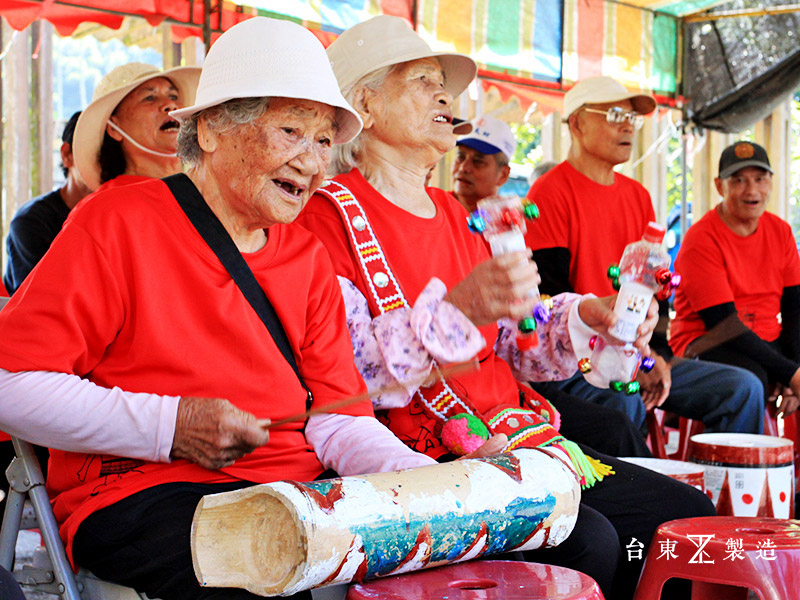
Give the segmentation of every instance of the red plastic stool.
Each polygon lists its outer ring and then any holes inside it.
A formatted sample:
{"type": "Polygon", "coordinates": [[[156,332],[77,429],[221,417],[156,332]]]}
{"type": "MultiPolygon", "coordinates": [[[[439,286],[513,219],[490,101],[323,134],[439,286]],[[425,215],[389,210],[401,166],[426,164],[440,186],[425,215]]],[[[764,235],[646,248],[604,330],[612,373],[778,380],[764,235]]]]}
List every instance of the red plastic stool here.
{"type": "Polygon", "coordinates": [[[590,576],[568,568],[532,563],[509,561],[475,561],[464,563],[459,563],[422,571],[379,579],[368,583],[351,585],[345,600],[422,600],[446,598],[450,600],[568,600],[605,600],[598,585],[590,576]]]}
{"type": "Polygon", "coordinates": [[[800,600],[800,521],[759,517],[726,517],[700,517],[671,521],[661,525],[652,540],[634,600],[659,600],[664,582],[673,577],[692,580],[692,599],[727,600],[746,599],[749,589],[755,591],[760,600],[800,600]]]}

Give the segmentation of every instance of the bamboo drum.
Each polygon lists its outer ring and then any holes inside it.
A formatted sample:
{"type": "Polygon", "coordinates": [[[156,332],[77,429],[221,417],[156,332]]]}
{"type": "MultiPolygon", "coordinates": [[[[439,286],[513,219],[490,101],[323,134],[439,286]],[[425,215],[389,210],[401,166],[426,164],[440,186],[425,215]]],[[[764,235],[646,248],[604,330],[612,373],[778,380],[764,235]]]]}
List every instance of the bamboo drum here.
{"type": "Polygon", "coordinates": [[[519,449],[512,452],[482,459],[463,460],[410,470],[301,483],[282,481],[204,497],[197,507],[192,526],[191,543],[194,568],[201,585],[213,587],[240,587],[262,596],[289,595],[310,588],[397,574],[504,552],[557,545],[567,537],[575,525],[581,490],[567,461],[553,451],[537,449],[519,449]]]}

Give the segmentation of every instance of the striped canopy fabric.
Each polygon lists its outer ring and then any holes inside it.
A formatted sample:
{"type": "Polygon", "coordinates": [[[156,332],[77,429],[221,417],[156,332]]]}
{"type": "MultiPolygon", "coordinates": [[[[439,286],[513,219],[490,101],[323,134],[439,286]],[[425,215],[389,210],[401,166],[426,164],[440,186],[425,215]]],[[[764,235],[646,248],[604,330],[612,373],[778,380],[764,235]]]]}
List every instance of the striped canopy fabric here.
{"type": "Polygon", "coordinates": [[[523,80],[536,83],[560,82],[561,87],[567,87],[582,77],[605,74],[620,79],[628,86],[668,96],[675,94],[678,77],[677,55],[679,19],[671,13],[651,11],[644,0],[638,0],[642,8],[599,0],[416,0],[416,14],[412,14],[412,2],[404,0],[323,0],[316,2],[293,0],[277,3],[264,0],[250,0],[260,14],[293,19],[311,28],[335,35],[352,25],[378,14],[392,14],[404,17],[414,24],[419,34],[434,48],[468,54],[480,64],[482,76],[517,85],[523,80]]]}
{"type": "Polygon", "coordinates": [[[590,76],[607,75],[622,81],[626,86],[668,95],[673,94],[676,90],[678,66],[677,55],[679,24],[678,19],[670,15],[601,0],[566,0],[565,8],[563,81],[572,82],[590,76]]]}
{"type": "Polygon", "coordinates": [[[337,35],[351,26],[377,15],[384,14],[403,17],[408,21],[412,21],[412,3],[407,0],[307,0],[242,0],[243,3],[256,9],[259,15],[291,19],[311,29],[317,29],[337,35]]]}
{"type": "MultiPolygon", "coordinates": [[[[381,13],[405,17],[432,47],[470,54],[479,64],[482,78],[497,81],[502,93],[522,84],[539,88],[545,101],[581,78],[596,75],[611,75],[628,86],[668,97],[675,95],[679,79],[678,51],[681,16],[715,4],[714,0],[626,0],[625,4],[606,0],[238,0],[234,2],[213,0],[212,27],[217,33],[254,14],[289,19],[307,26],[326,44],[350,26],[381,13]]],[[[175,39],[199,34],[203,18],[203,0],[85,0],[0,0],[0,12],[14,28],[21,29],[37,18],[51,20],[61,35],[69,35],[81,20],[91,20],[114,28],[121,25],[121,11],[146,17],[153,25],[170,18],[175,39]]],[[[519,95],[523,104],[538,96],[530,93],[519,95]]]]}
{"type": "MultiPolygon", "coordinates": [[[[53,24],[57,32],[63,36],[70,36],[83,21],[97,23],[113,29],[120,29],[124,17],[130,15],[143,17],[152,25],[158,25],[166,20],[173,23],[195,24],[191,32],[195,35],[201,35],[198,27],[203,24],[204,8],[203,0],[126,0],[122,3],[118,0],[0,0],[0,13],[13,29],[22,30],[36,20],[46,20],[53,24]]],[[[213,1],[214,6],[219,5],[220,10],[211,15],[211,27],[218,31],[223,31],[243,19],[255,14],[253,10],[246,10],[230,1],[213,1]]]]}
{"type": "Polygon", "coordinates": [[[556,82],[560,78],[562,65],[561,48],[562,13],[563,5],[562,0],[522,0],[518,2],[504,2],[496,0],[418,0],[417,31],[431,45],[440,49],[448,49],[470,55],[485,69],[521,77],[533,77],[556,82]]]}
{"type": "Polygon", "coordinates": [[[675,16],[683,16],[701,11],[715,5],[719,4],[725,0],[626,0],[625,4],[635,7],[668,14],[675,16]]]}

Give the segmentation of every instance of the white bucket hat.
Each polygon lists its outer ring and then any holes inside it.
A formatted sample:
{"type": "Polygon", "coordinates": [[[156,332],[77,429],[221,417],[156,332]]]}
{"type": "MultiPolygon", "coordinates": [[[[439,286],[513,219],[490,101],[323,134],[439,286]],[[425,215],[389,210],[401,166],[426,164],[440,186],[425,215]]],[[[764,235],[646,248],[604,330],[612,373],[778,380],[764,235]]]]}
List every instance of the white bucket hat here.
{"type": "Polygon", "coordinates": [[[197,91],[196,104],[173,112],[169,115],[181,121],[200,111],[236,98],[263,97],[280,97],[316,101],[336,108],[339,129],[333,142],[339,144],[349,142],[360,132],[362,125],[360,117],[342,96],[322,44],[309,30],[293,22],[256,16],[232,27],[220,36],[209,51],[204,63],[197,91]]]}
{"type": "Polygon", "coordinates": [[[116,108],[131,91],[146,81],[161,77],[167,78],[178,90],[180,104],[193,103],[200,72],[200,67],[179,67],[163,71],[152,65],[136,62],[132,62],[115,68],[101,79],[94,91],[92,101],[81,114],[76,125],[72,146],[75,163],[81,178],[91,190],[95,190],[101,185],[100,174],[99,154],[106,130],[106,123],[116,108]]]}
{"type": "Polygon", "coordinates": [[[574,112],[586,104],[602,104],[630,100],[635,111],[642,115],[647,115],[653,112],[657,105],[656,100],[651,95],[628,91],[619,81],[607,76],[598,76],[584,79],[579,82],[564,95],[564,112],[562,117],[566,120],[574,112]]]}
{"type": "Polygon", "coordinates": [[[328,48],[328,55],[343,93],[347,93],[353,85],[363,77],[380,68],[419,59],[433,57],[438,58],[445,76],[445,88],[454,98],[464,91],[477,74],[477,65],[472,59],[463,54],[432,51],[428,44],[411,28],[407,21],[399,17],[384,15],[380,15],[353,26],[342,33],[328,48]]]}

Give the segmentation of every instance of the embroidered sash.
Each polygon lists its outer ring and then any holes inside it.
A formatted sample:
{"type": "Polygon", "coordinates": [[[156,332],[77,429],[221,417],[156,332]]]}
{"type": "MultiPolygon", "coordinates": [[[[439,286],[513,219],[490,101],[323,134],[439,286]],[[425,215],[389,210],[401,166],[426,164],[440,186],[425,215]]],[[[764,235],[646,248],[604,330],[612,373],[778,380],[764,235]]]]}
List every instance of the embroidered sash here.
{"type": "MultiPolygon", "coordinates": [[[[532,448],[554,446],[567,453],[577,474],[581,486],[586,489],[614,472],[611,468],[584,454],[577,445],[562,436],[536,411],[546,405],[552,408],[548,401],[531,390],[529,394],[520,388],[522,400],[531,410],[517,406],[496,406],[485,415],[480,413],[468,399],[457,396],[445,380],[441,377],[435,384],[417,390],[405,418],[410,419],[412,424],[419,420],[417,408],[438,423],[438,432],[428,432],[420,422],[418,438],[404,441],[415,450],[424,453],[430,441],[428,435],[438,437],[444,422],[452,416],[467,413],[477,418],[493,433],[506,433],[509,440],[503,451],[525,446],[532,448]]],[[[371,295],[368,299],[372,313],[376,309],[383,314],[409,305],[367,218],[365,211],[351,191],[339,182],[328,180],[317,191],[324,197],[328,198],[339,211],[347,231],[351,249],[357,257],[371,295]]]]}
{"type": "MultiPolygon", "coordinates": [[[[478,417],[493,433],[505,433],[509,436],[508,450],[521,446],[536,447],[559,442],[565,440],[538,412],[552,413],[553,408],[546,399],[530,398],[521,389],[519,394],[529,408],[507,406],[503,407],[505,419],[488,419],[466,398],[459,397],[442,377],[433,385],[418,389],[414,397],[424,412],[441,424],[452,416],[465,413],[478,417]]],[[[404,307],[410,307],[390,267],[386,256],[376,237],[363,208],[350,190],[339,182],[328,179],[317,191],[332,201],[339,211],[347,231],[351,249],[358,259],[371,295],[367,301],[382,314],[404,307]]],[[[415,447],[419,452],[425,449],[415,447]]],[[[434,370],[438,367],[434,361],[434,370]]]]}

